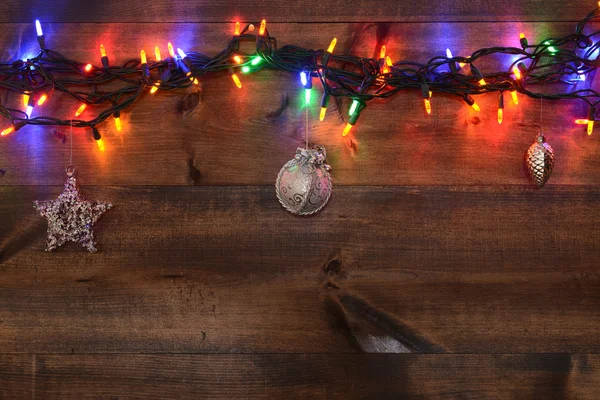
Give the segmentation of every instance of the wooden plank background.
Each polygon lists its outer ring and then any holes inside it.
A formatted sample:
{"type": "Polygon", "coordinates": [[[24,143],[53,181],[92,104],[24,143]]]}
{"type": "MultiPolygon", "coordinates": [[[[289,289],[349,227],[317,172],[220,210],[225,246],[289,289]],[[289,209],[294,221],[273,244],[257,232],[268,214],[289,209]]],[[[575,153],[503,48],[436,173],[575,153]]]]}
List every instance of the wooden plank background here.
{"type": "MultiPolygon", "coordinates": [[[[474,113],[458,100],[434,96],[432,116],[426,116],[418,93],[406,93],[386,102],[370,103],[351,138],[342,139],[343,115],[332,105],[325,122],[318,123],[316,99],[310,141],[326,145],[334,179],[334,197],[325,210],[313,218],[297,218],[285,212],[276,201],[273,186],[278,171],[305,140],[297,77],[274,70],[242,77],[244,88],[238,91],[227,76],[201,82],[202,104],[185,118],[175,111],[188,90],[145,96],[123,115],[125,130],[117,135],[110,121],[100,127],[108,149],[100,154],[87,130],[75,130],[73,156],[86,197],[115,203],[96,228],[100,252],[92,255],[72,243],[53,253],[44,253],[46,223],[32,208],[32,200],[53,198],[61,191],[68,154],[67,130],[28,127],[0,142],[0,398],[373,398],[520,398],[596,399],[600,388],[600,292],[599,133],[589,137],[571,121],[588,113],[579,102],[547,103],[544,120],[540,123],[538,102],[522,98],[518,107],[507,101],[504,125],[496,124],[496,95],[478,97],[483,112],[474,113]],[[557,152],[557,167],[548,187],[538,191],[526,183],[522,156],[541,127],[557,152]],[[269,117],[286,96],[290,104],[279,118],[269,117]]],[[[432,1],[414,4],[407,1],[349,2],[326,0],[310,6],[274,0],[251,3],[127,1],[83,2],[7,1],[0,5],[0,59],[25,58],[37,50],[32,20],[42,18],[49,46],[73,58],[98,62],[98,45],[105,44],[112,62],[122,62],[158,44],[166,50],[166,42],[212,54],[221,49],[231,34],[231,21],[269,19],[269,32],[284,42],[320,49],[337,35],[339,52],[373,56],[384,43],[393,59],[424,60],[451,47],[457,56],[490,45],[517,45],[521,30],[533,39],[567,34],[596,3],[545,1],[432,1]]],[[[39,112],[69,115],[74,103],[56,96],[39,112]]],[[[510,59],[485,62],[484,69],[508,65],[510,59]]],[[[19,100],[1,92],[2,103],[19,100]]]]}

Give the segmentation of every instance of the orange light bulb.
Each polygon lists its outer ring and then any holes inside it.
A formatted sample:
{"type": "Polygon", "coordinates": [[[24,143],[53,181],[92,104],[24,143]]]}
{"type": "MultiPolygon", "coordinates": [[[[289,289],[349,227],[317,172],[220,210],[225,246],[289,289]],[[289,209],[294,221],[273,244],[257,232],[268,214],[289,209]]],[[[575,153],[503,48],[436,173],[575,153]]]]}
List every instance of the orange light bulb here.
{"type": "Polygon", "coordinates": [[[511,96],[514,104],[517,105],[519,102],[518,96],[516,91],[511,91],[511,96]]]}
{"type": "Polygon", "coordinates": [[[122,130],[122,123],[120,117],[114,117],[116,131],[121,132],[122,130]]]}
{"type": "Polygon", "coordinates": [[[382,59],[385,59],[386,55],[386,47],[384,44],[381,48],[380,53],[380,57],[378,58],[382,59]]]}
{"type": "Polygon", "coordinates": [[[83,113],[87,106],[85,103],[82,103],[78,109],[77,110],[75,114],[76,117],[81,115],[83,113]]]}
{"type": "Polygon", "coordinates": [[[517,66],[515,66],[513,67],[513,71],[516,80],[520,80],[522,77],[520,70],[517,66]]]}
{"type": "Polygon", "coordinates": [[[503,110],[504,109],[500,108],[498,110],[498,123],[501,124],[502,124],[503,120],[503,110]]]}
{"type": "Polygon", "coordinates": [[[150,94],[154,94],[154,93],[159,90],[158,89],[161,84],[160,82],[156,82],[152,88],[151,87],[150,94]]]}
{"type": "Polygon", "coordinates": [[[265,34],[266,28],[266,21],[264,18],[261,22],[259,30],[259,35],[262,36],[265,34]]]}
{"type": "Polygon", "coordinates": [[[172,44],[171,43],[170,41],[168,44],[168,51],[170,55],[170,57],[175,58],[175,52],[172,44]]]}
{"type": "Polygon", "coordinates": [[[141,50],[140,54],[141,64],[147,64],[147,60],[145,51],[143,50],[141,50]]]}
{"type": "Polygon", "coordinates": [[[49,97],[45,94],[43,94],[39,99],[37,104],[38,106],[42,106],[46,101],[48,98],[49,97]]]}
{"type": "Polygon", "coordinates": [[[10,127],[5,129],[1,132],[0,131],[0,136],[5,136],[10,134],[14,132],[15,131],[15,127],[13,126],[10,127]]]}
{"type": "Polygon", "coordinates": [[[162,59],[160,50],[158,46],[155,46],[155,57],[157,62],[163,61],[162,60],[162,59]]]}
{"type": "Polygon", "coordinates": [[[236,75],[235,73],[231,75],[232,79],[237,87],[241,89],[242,87],[241,81],[240,80],[237,74],[236,75]]]}
{"type": "Polygon", "coordinates": [[[100,47],[101,57],[107,57],[106,49],[105,49],[104,45],[101,44],[100,47]]]}
{"type": "Polygon", "coordinates": [[[238,64],[242,63],[242,61],[243,61],[241,57],[236,55],[236,56],[233,57],[234,62],[238,64]]]}
{"type": "Polygon", "coordinates": [[[234,36],[239,36],[240,34],[240,23],[239,21],[235,23],[234,32],[234,36]]]}
{"type": "Polygon", "coordinates": [[[100,151],[103,152],[105,151],[105,145],[102,139],[98,139],[100,140],[96,140],[97,145],[100,151]]]}
{"type": "Polygon", "coordinates": [[[423,99],[424,101],[424,103],[427,114],[431,114],[431,112],[432,112],[430,99],[423,99]]]}

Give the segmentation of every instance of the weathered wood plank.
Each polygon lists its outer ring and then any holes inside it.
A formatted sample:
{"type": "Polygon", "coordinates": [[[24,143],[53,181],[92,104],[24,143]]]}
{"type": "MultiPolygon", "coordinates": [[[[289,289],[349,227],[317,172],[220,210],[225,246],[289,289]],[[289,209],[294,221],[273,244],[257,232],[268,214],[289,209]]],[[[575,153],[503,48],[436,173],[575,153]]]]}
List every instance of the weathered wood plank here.
{"type": "MultiPolygon", "coordinates": [[[[32,398],[32,392],[35,382],[33,375],[35,360],[35,355],[0,354],[0,398],[5,399],[28,399],[32,398]]],[[[5,349],[0,349],[1,352],[5,349]]]]}
{"type": "Polygon", "coordinates": [[[582,187],[556,187],[542,192],[516,187],[336,187],[332,203],[315,218],[299,219],[281,210],[270,187],[187,188],[183,187],[84,187],[88,198],[113,201],[115,206],[96,227],[101,253],[89,255],[73,243],[52,254],[43,253],[45,223],[32,209],[31,200],[55,197],[60,187],[0,187],[0,324],[0,348],[10,352],[370,352],[600,352],[600,323],[597,311],[600,305],[599,196],[598,190],[582,187]]]}
{"type": "Polygon", "coordinates": [[[599,356],[586,354],[482,355],[312,355],[297,354],[273,355],[147,355],[116,354],[112,355],[38,355],[36,365],[35,386],[36,398],[54,399],[107,398],[185,399],[189,398],[234,399],[366,399],[426,398],[431,399],[459,398],[464,399],[519,399],[530,398],[595,400],[600,389],[599,356]]]}
{"type": "Polygon", "coordinates": [[[577,21],[594,9],[594,2],[579,3],[554,0],[521,0],[481,2],[472,0],[437,0],[418,2],[386,0],[377,2],[361,1],[326,0],[312,3],[291,2],[278,0],[262,0],[249,3],[239,2],[229,4],[217,1],[207,1],[181,0],[177,2],[167,2],[151,1],[143,3],[130,0],[106,0],[100,3],[68,0],[60,0],[50,3],[40,0],[31,1],[5,0],[0,8],[0,22],[28,22],[38,18],[48,21],[57,22],[212,22],[234,21],[238,18],[257,21],[266,18],[274,22],[377,21],[420,22],[443,21],[577,21]]]}
{"type": "MultiPolygon", "coordinates": [[[[163,93],[144,97],[123,116],[126,131],[117,135],[111,120],[99,127],[108,148],[103,154],[98,151],[88,130],[75,130],[74,161],[89,184],[243,185],[248,184],[271,185],[280,168],[304,142],[304,117],[299,105],[301,92],[295,76],[284,72],[267,71],[242,77],[244,87],[239,91],[227,76],[203,82],[203,102],[190,117],[182,118],[175,111],[186,91],[163,93]],[[279,119],[267,116],[281,105],[282,96],[289,96],[290,106],[279,119]]],[[[439,95],[433,99],[433,116],[426,116],[419,93],[401,94],[389,102],[371,103],[361,117],[353,140],[342,139],[341,132],[345,123],[333,104],[324,123],[318,123],[318,99],[321,93],[315,93],[311,129],[311,141],[325,145],[337,184],[346,185],[441,185],[522,184],[527,181],[522,165],[523,155],[539,130],[539,103],[522,98],[518,107],[507,98],[504,124],[499,127],[496,121],[497,96],[489,94],[478,99],[483,111],[477,115],[461,101],[439,95]]],[[[127,56],[135,57],[140,47],[150,49],[169,40],[185,48],[195,44],[212,54],[221,49],[231,32],[231,24],[104,24],[100,33],[96,24],[54,24],[47,27],[47,43],[77,60],[98,60],[97,48],[104,42],[112,62],[123,62],[127,56]]],[[[459,31],[454,24],[392,24],[386,44],[392,57],[425,60],[433,54],[443,54],[447,46],[457,54],[466,54],[480,47],[492,44],[517,44],[518,32],[523,30],[532,37],[573,32],[573,24],[530,24],[526,26],[490,23],[462,24],[459,31]]],[[[0,185],[62,184],[68,158],[68,141],[62,140],[69,130],[48,128],[28,127],[0,141],[0,185]]],[[[551,183],[596,185],[600,174],[600,135],[587,136],[582,128],[573,125],[573,118],[587,115],[587,110],[578,101],[547,104],[543,128],[557,153],[557,165],[551,183]]],[[[364,27],[359,24],[323,24],[308,30],[304,24],[271,24],[272,31],[282,43],[296,43],[311,48],[324,47],[333,36],[346,39],[364,27]]],[[[30,24],[5,24],[0,32],[1,57],[10,59],[34,53],[37,45],[30,24]]],[[[77,106],[56,94],[40,112],[68,117],[77,106]]],[[[377,41],[375,29],[369,29],[353,49],[356,54],[374,56],[377,41]]],[[[339,51],[349,51],[353,42],[340,40],[339,51]]]]}

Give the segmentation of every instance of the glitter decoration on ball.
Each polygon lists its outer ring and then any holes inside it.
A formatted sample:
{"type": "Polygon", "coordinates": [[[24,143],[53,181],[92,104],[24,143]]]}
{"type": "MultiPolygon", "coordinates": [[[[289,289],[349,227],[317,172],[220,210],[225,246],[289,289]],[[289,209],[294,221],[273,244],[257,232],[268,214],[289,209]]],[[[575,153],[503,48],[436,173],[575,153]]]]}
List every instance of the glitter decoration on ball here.
{"type": "Polygon", "coordinates": [[[539,189],[544,186],[550,177],[554,166],[555,158],[554,151],[550,145],[546,141],[544,136],[541,132],[537,137],[535,142],[529,148],[526,155],[526,160],[530,176],[539,189]]]}
{"type": "Polygon", "coordinates": [[[42,201],[35,201],[34,206],[48,222],[46,251],[52,251],[68,241],[78,242],[90,252],[97,252],[93,231],[93,227],[103,213],[112,207],[111,203],[85,200],[82,196],[74,174],[75,170],[71,166],[66,169],[68,178],[63,191],[56,200],[42,201]]]}
{"type": "Polygon", "coordinates": [[[291,213],[298,215],[310,215],[318,212],[326,205],[330,198],[332,190],[332,183],[330,173],[330,166],[326,164],[326,151],[324,147],[316,145],[309,149],[298,148],[295,158],[286,163],[279,173],[276,183],[276,189],[277,197],[284,208],[291,213]]]}

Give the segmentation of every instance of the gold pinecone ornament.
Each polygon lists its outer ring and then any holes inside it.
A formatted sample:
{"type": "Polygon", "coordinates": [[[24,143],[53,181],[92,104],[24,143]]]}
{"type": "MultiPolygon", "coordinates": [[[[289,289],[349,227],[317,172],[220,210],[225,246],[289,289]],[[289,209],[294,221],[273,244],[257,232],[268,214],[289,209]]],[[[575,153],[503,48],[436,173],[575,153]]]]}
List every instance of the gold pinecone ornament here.
{"type": "Polygon", "coordinates": [[[535,142],[529,148],[526,155],[526,160],[529,173],[535,183],[539,188],[543,187],[550,178],[554,165],[555,160],[554,151],[550,145],[546,141],[544,136],[541,132],[537,137],[535,142]]]}

